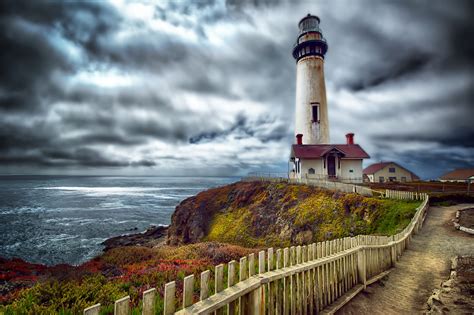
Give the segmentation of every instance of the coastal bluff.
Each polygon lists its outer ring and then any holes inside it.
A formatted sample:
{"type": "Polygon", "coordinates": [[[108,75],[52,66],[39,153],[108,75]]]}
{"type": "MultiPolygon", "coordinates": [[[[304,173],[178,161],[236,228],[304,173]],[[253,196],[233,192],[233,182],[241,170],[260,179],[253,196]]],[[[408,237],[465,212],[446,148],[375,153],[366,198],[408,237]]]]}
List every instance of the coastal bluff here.
{"type": "Polygon", "coordinates": [[[248,247],[283,246],[308,243],[328,239],[365,234],[392,234],[404,228],[411,218],[419,202],[390,200],[332,191],[310,186],[284,183],[260,182],[237,182],[228,185],[204,191],[181,202],[173,213],[168,231],[167,244],[172,246],[208,241],[216,241],[248,247]]]}

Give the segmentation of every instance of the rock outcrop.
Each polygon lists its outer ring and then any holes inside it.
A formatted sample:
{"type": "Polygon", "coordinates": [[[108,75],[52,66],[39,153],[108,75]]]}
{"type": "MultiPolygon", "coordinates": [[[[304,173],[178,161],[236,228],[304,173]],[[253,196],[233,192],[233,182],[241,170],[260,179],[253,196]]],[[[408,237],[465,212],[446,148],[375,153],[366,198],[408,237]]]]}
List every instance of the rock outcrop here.
{"type": "Polygon", "coordinates": [[[104,241],[102,244],[105,245],[104,252],[109,250],[117,247],[128,246],[142,246],[151,247],[165,243],[168,227],[162,226],[152,226],[145,231],[146,232],[124,235],[110,238],[104,241]]]}

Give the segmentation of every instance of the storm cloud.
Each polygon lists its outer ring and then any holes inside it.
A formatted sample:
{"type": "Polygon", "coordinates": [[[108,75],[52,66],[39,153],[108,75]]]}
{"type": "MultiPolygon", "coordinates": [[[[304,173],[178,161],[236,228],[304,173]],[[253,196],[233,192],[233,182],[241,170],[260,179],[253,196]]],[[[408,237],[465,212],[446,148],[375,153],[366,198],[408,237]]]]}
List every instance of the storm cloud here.
{"type": "Polygon", "coordinates": [[[111,2],[1,1],[0,7],[0,173],[10,174],[240,175],[253,171],[285,171],[290,145],[293,141],[295,85],[295,64],[291,51],[298,32],[297,22],[308,13],[317,14],[330,47],[325,61],[325,71],[332,143],[344,142],[344,133],[355,132],[357,141],[373,158],[365,164],[382,160],[392,160],[404,164],[424,178],[435,178],[452,168],[472,166],[474,162],[473,16],[474,6],[472,1],[365,1],[338,0],[334,1],[165,1],[154,4],[111,2]]]}

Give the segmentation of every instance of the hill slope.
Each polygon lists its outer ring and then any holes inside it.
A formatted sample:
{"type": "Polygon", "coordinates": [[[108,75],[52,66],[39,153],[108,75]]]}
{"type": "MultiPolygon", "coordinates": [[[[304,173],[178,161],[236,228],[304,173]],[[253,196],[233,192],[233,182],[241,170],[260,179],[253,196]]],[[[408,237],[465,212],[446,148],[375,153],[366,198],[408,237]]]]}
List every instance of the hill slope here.
{"type": "Polygon", "coordinates": [[[238,182],[229,185],[202,192],[185,200],[178,205],[172,217],[172,222],[168,232],[168,244],[176,245],[206,241],[219,241],[249,247],[276,246],[280,247],[360,234],[392,234],[404,228],[414,213],[419,202],[409,201],[399,201],[365,197],[355,194],[340,193],[308,186],[282,183],[256,182],[238,182]]]}

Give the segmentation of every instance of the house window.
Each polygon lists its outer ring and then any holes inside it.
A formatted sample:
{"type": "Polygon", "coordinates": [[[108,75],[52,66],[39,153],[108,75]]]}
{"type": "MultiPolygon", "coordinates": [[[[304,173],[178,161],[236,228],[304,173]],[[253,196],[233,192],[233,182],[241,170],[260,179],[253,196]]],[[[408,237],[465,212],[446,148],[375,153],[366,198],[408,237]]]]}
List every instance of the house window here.
{"type": "Polygon", "coordinates": [[[382,176],[379,177],[379,182],[382,183],[384,182],[384,177],[382,176]]]}
{"type": "Polygon", "coordinates": [[[395,168],[389,168],[389,172],[391,173],[395,173],[395,168]]]}
{"type": "Polygon", "coordinates": [[[401,177],[401,182],[406,182],[406,177],[401,177]]]}
{"type": "Polygon", "coordinates": [[[394,182],[398,179],[395,177],[389,177],[389,181],[392,182],[394,182]]]}
{"type": "Polygon", "coordinates": [[[354,171],[355,170],[351,169],[350,168],[349,173],[354,173],[354,171]]]}
{"type": "Polygon", "coordinates": [[[319,103],[311,103],[312,107],[312,122],[319,122],[319,103]]]}
{"type": "Polygon", "coordinates": [[[315,169],[314,168],[310,168],[308,171],[309,174],[315,174],[315,169]]]}

